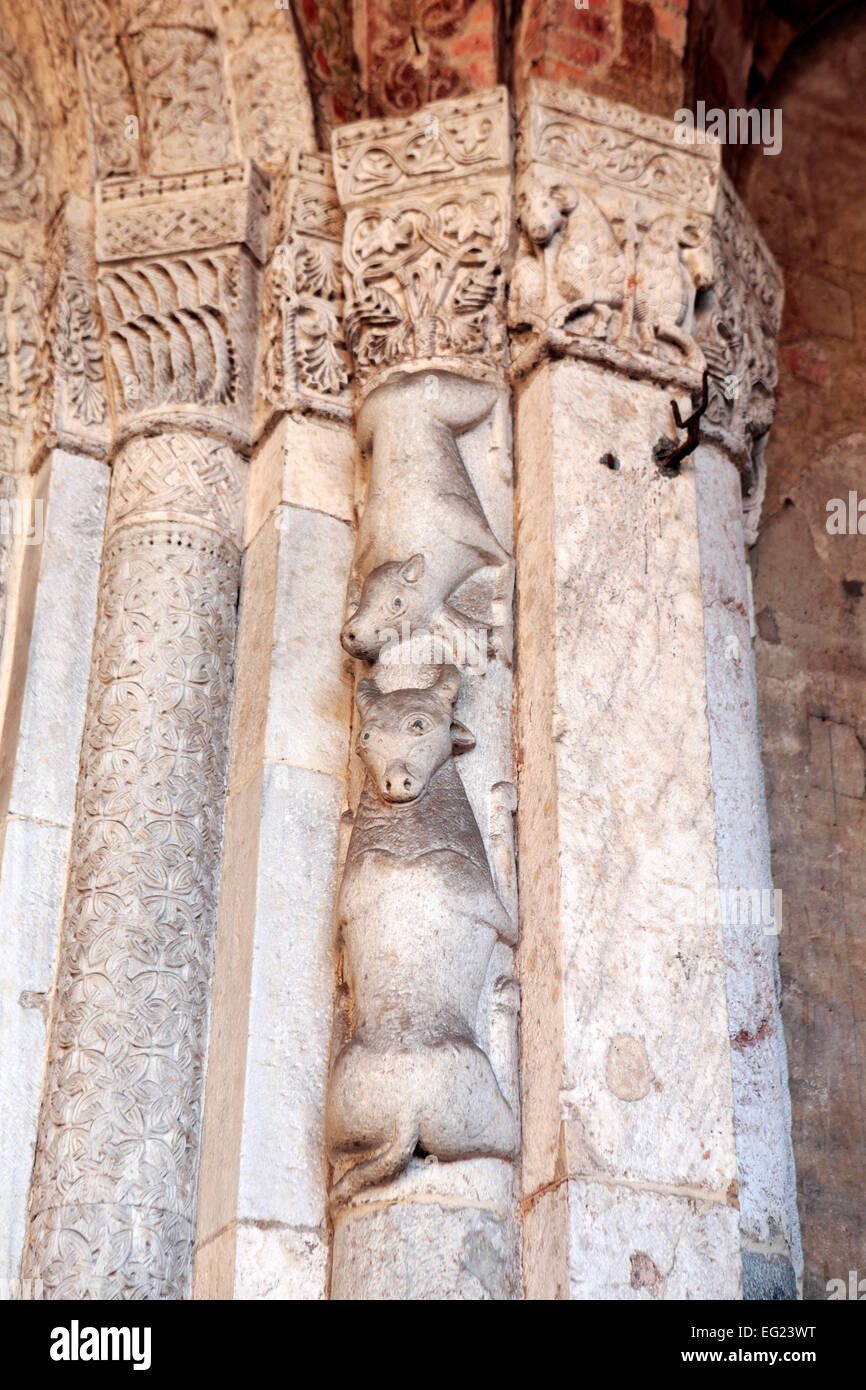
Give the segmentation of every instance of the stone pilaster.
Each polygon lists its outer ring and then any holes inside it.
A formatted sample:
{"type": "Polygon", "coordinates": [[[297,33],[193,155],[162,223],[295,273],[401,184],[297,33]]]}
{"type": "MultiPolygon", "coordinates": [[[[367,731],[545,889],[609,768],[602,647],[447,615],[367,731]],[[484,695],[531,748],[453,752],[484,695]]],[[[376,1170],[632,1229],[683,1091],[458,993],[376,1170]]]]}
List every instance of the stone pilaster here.
{"type": "Polygon", "coordinates": [[[408,119],[363,122],[334,132],[335,183],[344,212],[345,334],[356,366],[360,520],[342,642],[358,664],[356,746],[337,920],[340,983],[325,1126],[334,1228],[331,1297],[341,1299],[513,1298],[520,1294],[513,1161],[519,1146],[516,1057],[516,894],[512,834],[515,799],[511,745],[512,483],[507,405],[503,273],[511,238],[510,137],[507,93],[497,87],[454,102],[433,103],[408,119]]]}
{"type": "Polygon", "coordinates": [[[723,932],[697,905],[718,883],[695,475],[690,460],[664,472],[657,461],[675,433],[671,394],[686,416],[705,364],[694,334],[696,293],[711,282],[710,231],[718,177],[718,150],[677,146],[672,124],[602,100],[538,82],[521,113],[518,200],[522,245],[508,299],[518,388],[516,427],[518,491],[518,749],[520,780],[522,1191],[525,1287],[528,1298],[729,1298],[740,1294],[736,1161],[723,932]]]}
{"type": "Polygon", "coordinates": [[[52,1014],[47,1076],[33,1179],[25,1278],[40,1279],[45,1298],[180,1297],[188,1287],[200,1121],[202,1077],[215,918],[245,479],[239,446],[250,439],[264,186],[254,169],[231,168],[178,180],[115,180],[99,189],[96,236],[100,302],[106,330],[108,373],[120,449],[112,476],[63,933],[52,1014]]]}
{"type": "Polygon", "coordinates": [[[764,451],[775,405],[776,339],[782,315],[782,278],[749,215],[723,173],[713,225],[714,283],[698,304],[698,338],[707,359],[710,377],[709,402],[695,459],[707,672],[707,698],[721,898],[717,909],[724,940],[743,1269],[744,1298],[793,1298],[802,1262],[797,1212],[786,1051],[779,1006],[778,934],[785,929],[784,903],[773,892],[752,634],[754,623],[746,548],[756,537],[766,478],[764,451]]]}

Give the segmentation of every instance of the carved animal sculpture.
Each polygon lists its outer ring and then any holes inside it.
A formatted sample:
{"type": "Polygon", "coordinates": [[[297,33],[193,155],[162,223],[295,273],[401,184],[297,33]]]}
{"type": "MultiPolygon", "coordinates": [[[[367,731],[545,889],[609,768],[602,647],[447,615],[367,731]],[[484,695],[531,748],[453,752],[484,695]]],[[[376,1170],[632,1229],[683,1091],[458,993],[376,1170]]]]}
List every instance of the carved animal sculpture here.
{"type": "Polygon", "coordinates": [[[442,1161],[481,1156],[512,1158],[517,1146],[517,1123],[475,1034],[479,998],[496,937],[515,945],[515,928],[494,887],[481,836],[452,756],[475,745],[472,734],[452,716],[460,684],[457,669],[447,666],[432,687],[381,693],[373,679],[359,681],[356,703],[362,718],[357,746],[368,773],[350,841],[338,912],[354,1021],[353,1036],[338,1053],[332,1069],[326,1115],[326,1139],[332,1163],[349,1166],[334,1186],[331,1205],[337,1208],[365,1186],[385,1182],[403,1170],[417,1149],[442,1161]]]}
{"type": "Polygon", "coordinates": [[[641,241],[636,260],[635,325],[640,343],[644,350],[655,351],[657,340],[667,341],[676,346],[689,362],[699,355],[692,336],[694,329],[694,305],[696,289],[709,284],[712,278],[712,264],[709,251],[704,247],[700,228],[681,224],[672,216],[664,216],[652,223],[641,241]]]}
{"type": "Polygon", "coordinates": [[[482,422],[494,404],[495,390],[482,383],[439,372],[407,375],[372,392],[359,414],[358,435],[362,449],[372,449],[369,491],[357,541],[349,617],[341,632],[342,645],[352,656],[376,660],[390,633],[406,622],[412,632],[423,631],[452,637],[456,631],[476,626],[480,621],[491,630],[490,646],[510,662],[509,621],[514,575],[513,561],[492,533],[458,449],[456,436],[482,422]],[[490,611],[471,618],[457,606],[456,590],[485,567],[493,567],[494,577],[481,594],[490,611]]]}
{"type": "Polygon", "coordinates": [[[594,201],[568,184],[547,185],[531,173],[524,173],[518,181],[518,217],[531,244],[542,249],[542,258],[519,260],[513,275],[509,301],[509,316],[513,327],[550,325],[558,328],[577,319],[580,333],[606,338],[614,310],[622,310],[625,273],[623,254],[611,225],[594,201]]]}

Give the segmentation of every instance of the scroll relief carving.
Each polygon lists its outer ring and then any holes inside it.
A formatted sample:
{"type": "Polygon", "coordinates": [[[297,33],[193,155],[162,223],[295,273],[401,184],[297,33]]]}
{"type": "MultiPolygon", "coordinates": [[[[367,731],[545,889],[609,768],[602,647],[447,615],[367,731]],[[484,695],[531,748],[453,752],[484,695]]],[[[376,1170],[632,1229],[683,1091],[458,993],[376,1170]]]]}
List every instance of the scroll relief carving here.
{"type": "MultiPolygon", "coordinates": [[[[504,660],[510,653],[513,562],[488,523],[457,446],[457,438],[487,417],[497,394],[491,385],[440,371],[393,376],[367,396],[358,418],[358,442],[371,456],[368,494],[357,543],[343,646],[354,656],[377,664],[357,686],[358,750],[366,776],[352,831],[337,908],[343,987],[342,1029],[332,1067],[325,1133],[335,1178],[332,1199],[335,1212],[363,1189],[397,1176],[417,1153],[445,1162],[484,1156],[510,1160],[518,1149],[518,1123],[480,1039],[481,997],[496,942],[516,944],[516,916],[511,899],[512,876],[499,864],[495,883],[479,828],[454,760],[474,748],[474,736],[454,715],[463,680],[478,681],[466,635],[473,626],[504,660]]],[[[496,852],[500,861],[506,838],[497,819],[496,852]]]]}
{"type": "Polygon", "coordinates": [[[42,217],[45,193],[43,176],[40,172],[40,152],[45,137],[31,95],[35,90],[34,82],[10,36],[0,29],[0,218],[15,221],[42,217]]]}
{"type": "Polygon", "coordinates": [[[333,137],[334,167],[339,199],[347,214],[344,238],[346,333],[362,390],[374,375],[400,364],[438,360],[470,375],[497,375],[506,353],[502,264],[511,240],[509,111],[506,89],[496,88],[477,96],[433,104],[406,121],[366,122],[336,130],[333,137]]]}
{"type": "Polygon", "coordinates": [[[142,123],[142,137],[148,172],[155,174],[225,165],[237,157],[230,119],[223,60],[218,34],[209,6],[196,0],[123,0],[119,8],[123,14],[121,46],[131,78],[142,123]]]}
{"type": "Polygon", "coordinates": [[[71,195],[64,200],[49,230],[43,293],[46,353],[43,414],[43,426],[47,435],[56,440],[85,442],[94,452],[104,452],[109,442],[108,406],[102,347],[102,328],[96,299],[95,276],[91,261],[92,231],[89,203],[71,195]]]}
{"type": "Polygon", "coordinates": [[[697,336],[707,362],[709,377],[709,401],[702,428],[704,436],[719,443],[736,461],[741,471],[747,529],[753,541],[765,485],[764,447],[775,412],[775,389],[778,381],[777,342],[783,306],[783,279],[762,237],[724,172],[721,178],[712,232],[715,281],[699,299],[697,336]]]}
{"type": "Polygon", "coordinates": [[[141,147],[137,110],[129,76],[121,51],[109,0],[67,0],[70,26],[76,50],[82,83],[87,99],[88,117],[97,178],[138,173],[140,164],[141,147]]]}
{"type": "Polygon", "coordinates": [[[577,356],[690,389],[700,386],[705,361],[695,338],[695,296],[712,281],[711,222],[718,181],[719,153],[716,146],[676,146],[673,124],[597,98],[534,79],[522,118],[517,193],[521,243],[510,286],[508,317],[512,332],[513,371],[519,376],[531,370],[544,355],[577,356]]]}
{"type": "Polygon", "coordinates": [[[259,297],[259,269],[256,253],[263,251],[262,232],[252,214],[263,198],[259,172],[249,167],[241,177],[234,168],[221,181],[187,179],[183,197],[165,180],[114,181],[102,188],[97,210],[98,293],[106,331],[109,381],[121,431],[133,429],[146,417],[164,423],[219,427],[245,443],[251,424],[259,297]]]}
{"type": "Polygon", "coordinates": [[[342,326],[343,303],[341,247],[344,217],[336,197],[330,158],[313,153],[293,155],[284,188],[275,193],[275,215],[279,218],[270,260],[264,277],[263,308],[264,395],[271,406],[283,410],[306,409],[345,421],[351,417],[351,366],[342,326]]]}

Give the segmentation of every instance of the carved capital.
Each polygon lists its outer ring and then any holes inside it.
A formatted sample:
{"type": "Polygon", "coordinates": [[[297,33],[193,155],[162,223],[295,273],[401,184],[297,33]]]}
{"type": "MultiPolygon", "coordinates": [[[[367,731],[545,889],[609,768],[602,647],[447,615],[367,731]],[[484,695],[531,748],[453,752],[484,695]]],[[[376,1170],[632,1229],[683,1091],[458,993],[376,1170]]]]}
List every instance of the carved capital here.
{"type": "Polygon", "coordinates": [[[390,371],[412,365],[433,365],[492,380],[501,374],[506,351],[502,268],[511,237],[510,115],[506,88],[493,88],[472,97],[435,103],[407,119],[362,122],[336,130],[332,139],[337,194],[346,213],[343,250],[346,273],[346,331],[362,392],[390,371]]]}
{"type": "Polygon", "coordinates": [[[265,402],[277,409],[307,411],[346,421],[351,417],[351,364],[343,333],[342,244],[343,216],[336,194],[330,157],[314,153],[295,153],[282,188],[275,190],[274,205],[276,222],[270,259],[264,276],[262,353],[265,402]]]}
{"type": "Polygon", "coordinates": [[[99,298],[106,329],[108,374],[121,439],[145,428],[198,428],[217,432],[239,444],[248,443],[252,423],[261,262],[265,253],[265,218],[269,209],[267,182],[253,164],[182,177],[110,180],[98,186],[96,242],[99,298]]]}
{"type": "Polygon", "coordinates": [[[77,197],[69,195],[58,210],[49,232],[43,282],[44,327],[42,428],[46,445],[79,445],[92,454],[105,454],[110,442],[110,425],[103,357],[102,334],[92,262],[92,205],[77,197]]]}
{"type": "Polygon", "coordinates": [[[702,423],[702,434],[720,445],[730,454],[743,473],[744,498],[760,506],[764,442],[775,412],[775,388],[778,380],[777,341],[784,299],[782,276],[754,223],[726,175],[722,174],[712,229],[715,282],[699,300],[697,337],[705,355],[709,372],[709,404],[702,423]]]}
{"type": "Polygon", "coordinates": [[[687,390],[699,387],[705,361],[694,336],[696,292],[712,283],[710,233],[719,175],[719,151],[717,145],[684,146],[676,141],[673,123],[585,93],[537,80],[531,83],[521,119],[517,195],[521,242],[510,290],[509,309],[515,375],[523,375],[546,355],[579,357],[687,390]]]}

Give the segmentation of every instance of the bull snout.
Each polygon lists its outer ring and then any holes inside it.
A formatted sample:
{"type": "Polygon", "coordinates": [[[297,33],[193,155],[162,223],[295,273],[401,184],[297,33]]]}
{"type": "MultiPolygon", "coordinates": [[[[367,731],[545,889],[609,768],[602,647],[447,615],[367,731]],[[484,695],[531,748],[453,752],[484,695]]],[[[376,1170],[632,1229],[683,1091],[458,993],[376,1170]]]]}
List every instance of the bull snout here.
{"type": "Polygon", "coordinates": [[[364,632],[358,622],[350,618],[344,625],[341,631],[341,644],[348,654],[359,659],[374,653],[368,634],[364,632]]]}
{"type": "Polygon", "coordinates": [[[381,779],[380,791],[384,800],[390,803],[406,803],[414,800],[423,793],[426,787],[426,780],[412,773],[404,762],[392,762],[386,767],[381,779]]]}

